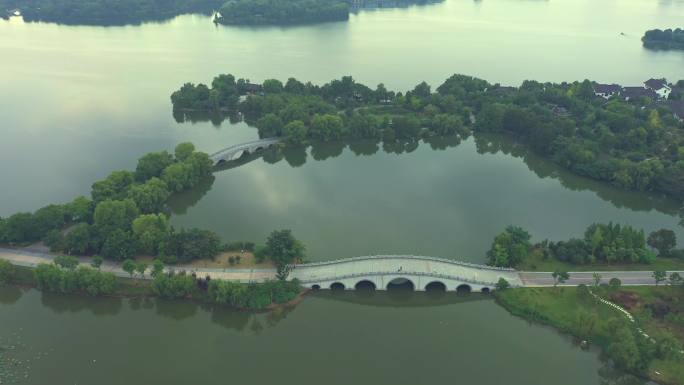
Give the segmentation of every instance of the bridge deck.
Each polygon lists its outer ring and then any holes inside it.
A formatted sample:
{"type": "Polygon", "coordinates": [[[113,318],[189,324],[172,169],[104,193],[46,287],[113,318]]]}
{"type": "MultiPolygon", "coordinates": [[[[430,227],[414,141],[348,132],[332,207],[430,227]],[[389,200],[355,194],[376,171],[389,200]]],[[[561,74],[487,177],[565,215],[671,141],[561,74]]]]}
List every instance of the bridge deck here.
{"type": "Polygon", "coordinates": [[[297,278],[304,282],[313,282],[317,281],[326,282],[333,280],[356,277],[362,280],[364,276],[391,275],[422,276],[433,277],[437,279],[444,278],[461,281],[465,283],[479,283],[487,285],[494,285],[502,277],[509,281],[513,286],[522,284],[516,271],[500,269],[494,269],[483,266],[465,264],[443,260],[419,257],[400,257],[388,256],[386,257],[358,258],[340,262],[302,265],[296,266],[290,274],[290,278],[297,278]]]}

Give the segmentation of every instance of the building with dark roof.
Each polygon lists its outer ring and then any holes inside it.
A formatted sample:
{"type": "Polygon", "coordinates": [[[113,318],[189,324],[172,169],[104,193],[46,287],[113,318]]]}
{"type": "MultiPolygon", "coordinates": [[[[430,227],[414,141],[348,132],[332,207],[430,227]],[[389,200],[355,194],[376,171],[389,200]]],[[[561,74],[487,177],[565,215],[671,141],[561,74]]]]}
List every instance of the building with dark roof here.
{"type": "Polygon", "coordinates": [[[624,87],[622,91],[622,95],[624,99],[628,101],[632,99],[643,97],[648,97],[654,100],[658,99],[658,94],[654,91],[652,89],[648,89],[643,87],[624,87]]]}
{"type": "Polygon", "coordinates": [[[653,90],[657,94],[659,98],[667,99],[672,90],[672,88],[668,84],[666,79],[656,79],[652,78],[644,82],[645,89],[653,90]]]}
{"type": "Polygon", "coordinates": [[[594,94],[603,98],[608,99],[612,97],[620,94],[622,90],[622,87],[616,84],[596,84],[594,87],[594,94]]]}

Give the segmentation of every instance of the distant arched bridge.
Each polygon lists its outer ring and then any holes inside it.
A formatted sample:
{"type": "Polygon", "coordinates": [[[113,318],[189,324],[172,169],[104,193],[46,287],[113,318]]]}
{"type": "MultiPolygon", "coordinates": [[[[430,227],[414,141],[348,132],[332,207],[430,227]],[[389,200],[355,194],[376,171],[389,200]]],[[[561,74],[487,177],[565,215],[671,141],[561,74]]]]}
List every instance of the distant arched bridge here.
{"type": "Polygon", "coordinates": [[[302,285],[314,289],[354,289],[361,286],[371,287],[378,290],[384,290],[393,285],[408,285],[421,292],[432,287],[448,291],[476,291],[487,292],[494,289],[500,278],[504,278],[513,286],[522,286],[521,280],[516,270],[467,263],[451,260],[419,256],[383,255],[343,259],[334,261],[294,265],[289,275],[290,279],[296,278],[301,281],[302,285]]]}
{"type": "Polygon", "coordinates": [[[210,159],[214,162],[214,165],[218,165],[219,163],[226,162],[238,159],[245,154],[252,154],[269,148],[282,141],[284,139],[275,137],[273,138],[267,138],[244,143],[231,146],[210,155],[210,159]]]}

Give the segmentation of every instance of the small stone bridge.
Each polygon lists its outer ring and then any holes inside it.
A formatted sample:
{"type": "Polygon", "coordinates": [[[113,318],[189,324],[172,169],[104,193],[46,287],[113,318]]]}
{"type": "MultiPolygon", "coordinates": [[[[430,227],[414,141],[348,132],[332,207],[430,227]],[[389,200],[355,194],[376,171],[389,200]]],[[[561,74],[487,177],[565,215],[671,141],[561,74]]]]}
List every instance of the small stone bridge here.
{"type": "Polygon", "coordinates": [[[415,290],[422,291],[433,288],[448,291],[471,291],[488,292],[494,289],[499,278],[504,278],[514,287],[523,285],[518,272],[512,269],[499,268],[438,258],[419,256],[382,255],[344,259],[326,262],[293,265],[288,278],[298,278],[303,286],[315,289],[353,289],[363,287],[385,290],[394,285],[410,286],[415,290]]]}
{"type": "Polygon", "coordinates": [[[267,138],[244,143],[231,146],[210,155],[210,159],[214,162],[214,165],[238,159],[245,154],[252,154],[269,148],[282,141],[284,139],[275,137],[276,138],[267,138]]]}

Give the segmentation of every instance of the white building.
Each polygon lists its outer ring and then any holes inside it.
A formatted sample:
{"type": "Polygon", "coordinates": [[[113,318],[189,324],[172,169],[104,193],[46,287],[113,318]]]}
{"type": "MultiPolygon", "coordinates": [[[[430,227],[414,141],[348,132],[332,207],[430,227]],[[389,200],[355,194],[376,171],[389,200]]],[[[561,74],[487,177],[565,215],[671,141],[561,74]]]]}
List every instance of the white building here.
{"type": "Polygon", "coordinates": [[[667,83],[666,79],[653,79],[653,78],[644,82],[644,87],[653,91],[657,94],[659,98],[663,99],[667,99],[671,93],[672,89],[667,83]]]}

